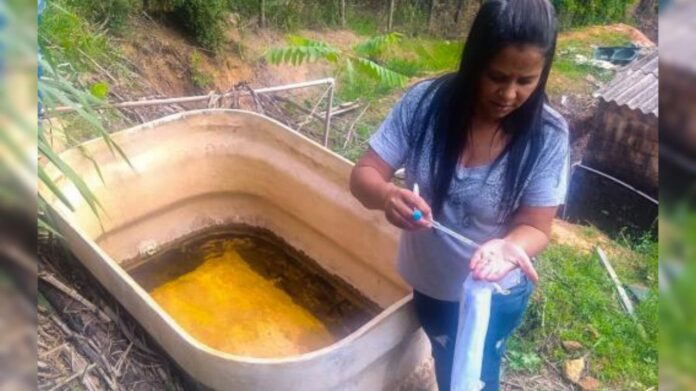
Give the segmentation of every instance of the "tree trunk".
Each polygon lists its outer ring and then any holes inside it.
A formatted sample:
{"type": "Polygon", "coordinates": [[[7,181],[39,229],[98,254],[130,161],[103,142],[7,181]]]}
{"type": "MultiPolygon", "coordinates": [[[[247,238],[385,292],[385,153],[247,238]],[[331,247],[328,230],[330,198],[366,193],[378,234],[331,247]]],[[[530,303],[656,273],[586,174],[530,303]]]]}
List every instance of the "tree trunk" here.
{"type": "Polygon", "coordinates": [[[393,16],[395,5],[395,0],[390,0],[389,6],[388,23],[387,29],[390,33],[391,32],[393,25],[393,16]]]}
{"type": "Polygon", "coordinates": [[[641,0],[637,8],[639,14],[640,13],[645,13],[654,12],[657,8],[657,0],[641,0]]]}
{"type": "Polygon", "coordinates": [[[431,0],[430,2],[430,6],[428,16],[427,28],[430,33],[433,29],[433,25],[435,16],[435,12],[437,4],[437,0],[431,0]]]}
{"type": "Polygon", "coordinates": [[[455,24],[458,24],[460,20],[463,6],[464,4],[464,0],[458,0],[457,7],[455,15],[455,24]]]}
{"type": "Polygon", "coordinates": [[[345,27],[346,25],[346,0],[341,0],[341,7],[340,11],[341,15],[341,23],[342,27],[345,27]]]}
{"type": "Polygon", "coordinates": [[[266,23],[265,6],[265,0],[261,0],[260,3],[260,26],[263,28],[265,28],[266,23]]]}

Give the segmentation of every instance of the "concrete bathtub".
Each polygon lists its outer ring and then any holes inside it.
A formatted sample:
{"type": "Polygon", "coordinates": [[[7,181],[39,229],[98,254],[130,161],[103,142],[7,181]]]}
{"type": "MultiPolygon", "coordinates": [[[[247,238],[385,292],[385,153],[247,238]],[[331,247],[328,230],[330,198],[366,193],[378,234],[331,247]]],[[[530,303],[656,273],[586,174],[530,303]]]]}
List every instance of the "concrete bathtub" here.
{"type": "Polygon", "coordinates": [[[395,389],[428,359],[429,345],[413,314],[409,287],[398,276],[394,263],[398,231],[384,221],[380,214],[367,211],[350,195],[347,187],[351,163],[272,119],[251,112],[215,109],[189,112],[168,117],[116,133],[112,137],[128,156],[133,168],[112,153],[100,139],[83,144],[100,167],[103,183],[91,162],[78,150],[69,150],[62,154],[94,191],[105,211],[100,222],[81,198],[75,186],[49,167],[48,171],[74,206],[74,212],[51,197],[45,189],[39,189],[49,200],[49,208],[69,247],[90,271],[142,325],[181,368],[204,386],[219,390],[285,391],[290,390],[317,391],[340,390],[378,391],[395,389]],[[157,251],[170,243],[199,231],[230,224],[244,224],[269,230],[319,263],[322,268],[345,281],[384,310],[358,329],[331,345],[308,353],[282,358],[253,358],[234,355],[210,348],[187,333],[127,272],[124,261],[157,251]]]}

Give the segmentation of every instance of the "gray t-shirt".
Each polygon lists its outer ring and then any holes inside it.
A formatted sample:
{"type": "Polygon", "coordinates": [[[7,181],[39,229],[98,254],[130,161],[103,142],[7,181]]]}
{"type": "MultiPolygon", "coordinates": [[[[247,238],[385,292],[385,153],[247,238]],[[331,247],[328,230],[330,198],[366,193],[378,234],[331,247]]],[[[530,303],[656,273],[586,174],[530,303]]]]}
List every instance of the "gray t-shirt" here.
{"type": "MultiPolygon", "coordinates": [[[[399,270],[404,279],[418,291],[440,300],[458,301],[462,285],[469,272],[468,263],[475,250],[442,233],[432,230],[403,231],[399,242],[398,261],[399,270]]],[[[491,171],[491,165],[467,168],[462,166],[457,167],[456,178],[451,185],[438,220],[442,224],[479,243],[504,235],[505,223],[500,221],[500,205],[504,187],[503,178],[506,155],[491,171]]],[[[410,89],[393,108],[378,130],[369,140],[370,147],[387,163],[394,169],[405,168],[407,186],[412,190],[414,183],[418,183],[421,190],[421,196],[431,205],[432,199],[428,166],[431,137],[425,137],[420,164],[416,162],[414,146],[421,118],[414,118],[419,104],[429,105],[431,96],[421,102],[427,88],[433,82],[423,82],[410,89]]],[[[517,206],[554,206],[563,204],[567,187],[569,167],[569,146],[567,125],[564,119],[548,105],[544,107],[545,125],[540,131],[544,132],[544,141],[539,160],[530,175],[517,206]]]]}

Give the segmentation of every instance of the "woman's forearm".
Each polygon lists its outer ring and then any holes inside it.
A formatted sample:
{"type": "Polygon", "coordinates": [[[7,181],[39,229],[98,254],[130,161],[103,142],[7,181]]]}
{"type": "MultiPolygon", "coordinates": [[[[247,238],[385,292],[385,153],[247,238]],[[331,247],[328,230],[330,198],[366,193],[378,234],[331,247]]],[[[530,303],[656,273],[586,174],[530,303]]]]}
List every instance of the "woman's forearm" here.
{"type": "Polygon", "coordinates": [[[351,193],[367,208],[383,210],[388,195],[396,186],[390,182],[385,180],[377,170],[369,166],[363,166],[357,165],[351,173],[350,186],[351,193]]]}
{"type": "Polygon", "coordinates": [[[516,226],[506,235],[505,239],[521,247],[529,257],[533,257],[539,254],[549,244],[549,238],[547,234],[541,230],[530,225],[522,224],[516,226]]]}

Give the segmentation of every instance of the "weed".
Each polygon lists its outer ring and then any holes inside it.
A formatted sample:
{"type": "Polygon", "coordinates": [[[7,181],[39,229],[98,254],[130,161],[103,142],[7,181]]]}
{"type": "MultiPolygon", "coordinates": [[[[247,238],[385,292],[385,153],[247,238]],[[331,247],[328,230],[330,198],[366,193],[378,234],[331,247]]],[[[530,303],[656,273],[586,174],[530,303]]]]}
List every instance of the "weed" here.
{"type": "Polygon", "coordinates": [[[39,43],[42,49],[42,53],[46,56],[49,63],[58,65],[68,63],[76,70],[90,70],[92,67],[85,55],[97,60],[104,65],[109,62],[112,49],[104,34],[97,33],[91,25],[72,10],[64,1],[49,2],[39,26],[39,43]]]}
{"type": "Polygon", "coordinates": [[[212,76],[205,72],[203,68],[203,59],[198,51],[194,50],[191,54],[189,60],[189,69],[191,76],[191,80],[193,81],[194,85],[200,88],[205,88],[212,84],[213,80],[212,76]]]}
{"type": "Polygon", "coordinates": [[[517,361],[515,365],[523,365],[525,354],[544,354],[559,362],[570,357],[560,346],[561,340],[575,340],[580,342],[588,349],[591,374],[606,383],[627,385],[627,389],[644,389],[657,384],[657,306],[658,294],[656,281],[646,281],[650,289],[649,300],[636,304],[637,321],[629,317],[620,306],[615,294],[613,284],[593,253],[580,253],[571,247],[560,245],[552,245],[540,256],[538,267],[542,280],[530,303],[526,319],[513,341],[519,341],[512,349],[519,352],[509,356],[510,360],[517,361]],[[645,330],[646,338],[642,337],[639,325],[645,330]],[[537,346],[542,346],[544,352],[537,352],[537,346]],[[550,341],[550,345],[543,346],[546,341],[550,341]]]}

